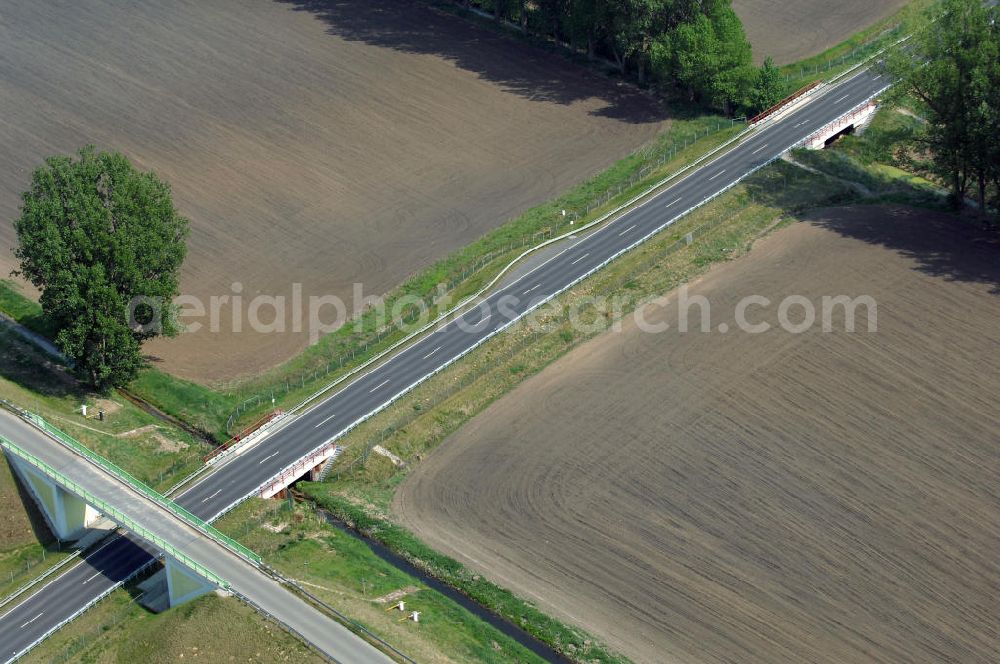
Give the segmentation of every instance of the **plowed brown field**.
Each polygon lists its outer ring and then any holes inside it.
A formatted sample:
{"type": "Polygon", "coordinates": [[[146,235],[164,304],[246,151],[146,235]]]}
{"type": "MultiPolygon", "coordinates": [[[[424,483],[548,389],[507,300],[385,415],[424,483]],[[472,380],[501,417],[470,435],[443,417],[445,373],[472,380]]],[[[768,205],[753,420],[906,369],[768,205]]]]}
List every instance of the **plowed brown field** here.
{"type": "MultiPolygon", "coordinates": [[[[354,281],[363,283],[365,295],[383,294],[412,274],[530,207],[550,198],[649,141],[665,124],[664,112],[648,98],[553,56],[406,0],[328,2],[299,0],[167,0],[155,2],[104,0],[59,3],[13,0],[0,4],[0,215],[0,272],[11,268],[12,221],[32,170],[48,155],[72,152],[85,142],[123,151],[141,167],[154,170],[172,184],[180,210],[192,220],[190,251],[182,275],[182,292],[203,298],[232,294],[231,283],[240,282],[245,303],[257,293],[290,296],[293,282],[302,282],[304,295],[335,294],[349,301],[354,281]]],[[[146,347],[172,372],[195,379],[221,379],[253,373],[287,359],[305,346],[308,334],[233,334],[229,304],[224,304],[219,333],[200,332],[146,347]]]]}
{"type": "Polygon", "coordinates": [[[753,47],[755,59],[758,63],[770,55],[777,64],[788,64],[820,53],[894,13],[910,0],[847,0],[839,2],[830,2],[826,0],[797,0],[790,2],[779,0],[733,0],[733,7],[743,23],[747,36],[753,47]]]}
{"type": "MultiPolygon", "coordinates": [[[[1000,351],[1000,241],[946,215],[900,208],[829,209],[760,241],[748,256],[714,269],[691,290],[710,298],[712,329],[725,322],[734,330],[734,303],[748,294],[765,295],[775,305],[754,309],[751,318],[777,326],[776,303],[788,295],[871,295],[877,302],[877,331],[845,332],[835,316],[834,331],[743,333],[644,334],[630,324],[578,348],[478,416],[415,468],[396,494],[394,509],[402,523],[424,540],[565,620],[582,625],[639,662],[719,663],[724,662],[993,662],[1000,651],[1000,559],[1000,351]]],[[[662,316],[675,323],[673,306],[662,316]]]]}

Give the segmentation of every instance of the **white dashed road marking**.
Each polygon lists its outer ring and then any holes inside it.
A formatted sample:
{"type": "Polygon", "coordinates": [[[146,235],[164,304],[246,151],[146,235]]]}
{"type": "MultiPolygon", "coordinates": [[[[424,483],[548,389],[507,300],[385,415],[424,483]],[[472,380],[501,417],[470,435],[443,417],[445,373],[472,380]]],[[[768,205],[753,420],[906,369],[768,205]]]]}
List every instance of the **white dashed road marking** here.
{"type": "Polygon", "coordinates": [[[40,612],[40,613],[30,620],[22,624],[20,627],[22,629],[36,620],[43,615],[44,612],[40,612]]]}
{"type": "Polygon", "coordinates": [[[314,427],[314,428],[318,428],[327,422],[335,417],[336,417],[335,413],[334,415],[331,415],[323,420],[314,427]]]}

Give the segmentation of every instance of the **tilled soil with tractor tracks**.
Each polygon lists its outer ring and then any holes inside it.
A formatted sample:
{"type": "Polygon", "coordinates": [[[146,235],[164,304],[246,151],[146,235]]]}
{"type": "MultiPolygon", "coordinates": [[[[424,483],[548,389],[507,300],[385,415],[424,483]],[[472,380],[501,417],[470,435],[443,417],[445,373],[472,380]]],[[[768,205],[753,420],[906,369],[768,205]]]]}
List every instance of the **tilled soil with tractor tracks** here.
{"type": "MultiPolygon", "coordinates": [[[[396,517],[423,540],[568,622],[585,627],[637,662],[720,663],[991,662],[1000,650],[997,590],[1000,585],[1000,407],[1000,244],[996,235],[948,214],[876,206],[823,210],[760,241],[747,256],[717,267],[692,286],[691,294],[709,298],[711,331],[677,333],[676,305],[651,310],[646,320],[672,324],[664,334],[641,333],[633,322],[584,344],[488,408],[416,466],[395,495],[396,517]],[[864,307],[859,309],[854,333],[846,333],[843,310],[831,316],[832,332],[821,330],[822,296],[871,296],[877,304],[877,330],[869,331],[864,307]],[[817,324],[798,335],[779,328],[779,304],[788,296],[804,296],[817,310],[817,324]],[[738,332],[734,307],[747,295],[765,296],[772,304],[747,308],[747,322],[772,324],[767,333],[738,332]]],[[[803,322],[803,304],[785,311],[791,324],[803,322]]]]}

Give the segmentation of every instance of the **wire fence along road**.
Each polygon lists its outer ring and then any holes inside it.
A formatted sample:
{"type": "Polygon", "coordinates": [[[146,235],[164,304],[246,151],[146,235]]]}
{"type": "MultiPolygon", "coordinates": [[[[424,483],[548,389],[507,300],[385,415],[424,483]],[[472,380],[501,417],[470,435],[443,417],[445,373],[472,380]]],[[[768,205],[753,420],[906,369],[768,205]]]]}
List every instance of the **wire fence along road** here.
{"type": "MultiPolygon", "coordinates": [[[[223,464],[182,493],[175,502],[208,523],[250,495],[283,468],[340,436],[510,325],[665,228],[691,210],[720,195],[749,174],[764,166],[829,122],[879,94],[886,86],[872,73],[863,71],[835,86],[830,86],[791,113],[755,129],[734,147],[666,185],[656,193],[499,290],[366,373],[359,375],[321,402],[280,427],[267,438],[223,464]],[[500,304],[513,296],[517,301],[513,306],[500,308],[500,304]],[[530,298],[520,296],[530,291],[530,298]]],[[[57,605],[65,587],[61,577],[39,592],[57,605]]],[[[6,623],[33,618],[16,608],[0,619],[0,634],[6,623]]],[[[76,594],[76,602],[90,601],[76,594]]],[[[95,586],[94,597],[102,590],[95,586]]]]}

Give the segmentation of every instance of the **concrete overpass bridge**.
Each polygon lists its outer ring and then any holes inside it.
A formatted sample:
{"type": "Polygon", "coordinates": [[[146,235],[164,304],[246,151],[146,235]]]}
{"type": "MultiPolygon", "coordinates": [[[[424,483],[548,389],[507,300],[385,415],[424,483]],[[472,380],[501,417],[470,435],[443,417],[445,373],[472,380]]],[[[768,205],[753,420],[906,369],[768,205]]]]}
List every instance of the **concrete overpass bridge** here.
{"type": "MultiPolygon", "coordinates": [[[[284,588],[262,565],[260,557],[36,416],[25,412],[17,416],[0,408],[0,445],[59,539],[70,540],[80,536],[103,515],[126,532],[132,548],[145,552],[147,564],[162,555],[170,607],[217,589],[227,591],[278,621],[326,656],[338,662],[393,662],[374,646],[284,588]]],[[[46,625],[45,613],[60,610],[51,603],[29,609],[35,614],[20,622],[0,620],[0,644],[19,642],[9,631],[31,631],[33,625],[46,625]]],[[[66,596],[52,598],[71,605],[79,600],[74,589],[88,596],[93,577],[65,590],[66,596]]],[[[18,657],[26,648],[2,653],[6,659],[18,657]]],[[[40,641],[48,632],[37,634],[40,641]]]]}

